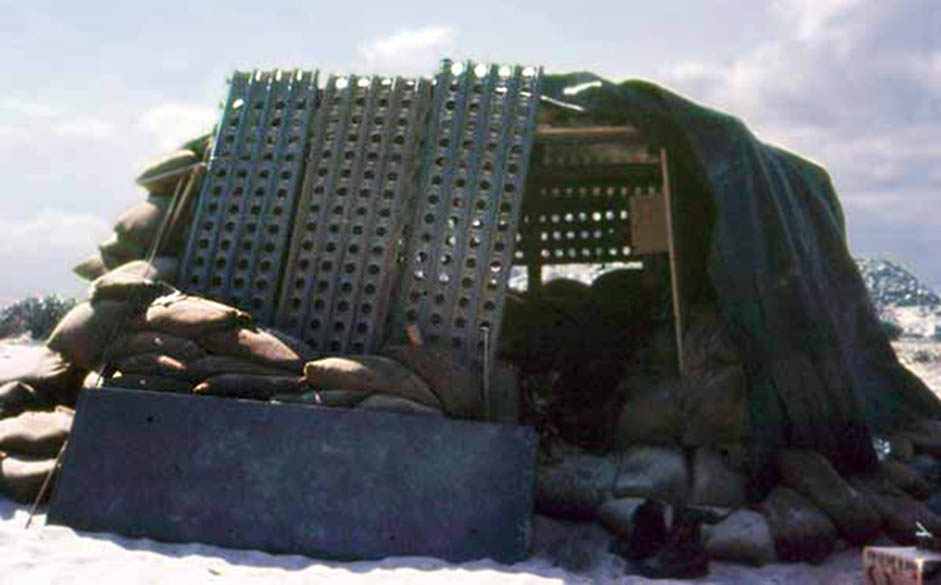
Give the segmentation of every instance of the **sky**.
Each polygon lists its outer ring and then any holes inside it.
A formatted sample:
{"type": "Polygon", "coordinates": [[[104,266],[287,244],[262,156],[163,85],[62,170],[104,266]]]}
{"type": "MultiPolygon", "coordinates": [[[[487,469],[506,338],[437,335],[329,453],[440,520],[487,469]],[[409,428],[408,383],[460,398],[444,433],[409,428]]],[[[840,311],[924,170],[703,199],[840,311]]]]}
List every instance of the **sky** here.
{"type": "Polygon", "coordinates": [[[941,1],[929,0],[685,0],[581,2],[482,0],[475,2],[246,2],[242,0],[137,2],[0,0],[0,61],[4,78],[0,93],[0,305],[33,294],[80,295],[86,286],[70,270],[107,238],[118,215],[146,195],[132,180],[149,161],[212,126],[226,92],[225,79],[232,70],[276,67],[314,69],[336,73],[430,75],[441,58],[542,65],[550,74],[588,69],[615,81],[644,77],[740,118],[761,138],[799,153],[827,167],[844,207],[851,250],[856,256],[882,256],[903,263],[938,292],[941,287],[941,118],[941,1]]]}

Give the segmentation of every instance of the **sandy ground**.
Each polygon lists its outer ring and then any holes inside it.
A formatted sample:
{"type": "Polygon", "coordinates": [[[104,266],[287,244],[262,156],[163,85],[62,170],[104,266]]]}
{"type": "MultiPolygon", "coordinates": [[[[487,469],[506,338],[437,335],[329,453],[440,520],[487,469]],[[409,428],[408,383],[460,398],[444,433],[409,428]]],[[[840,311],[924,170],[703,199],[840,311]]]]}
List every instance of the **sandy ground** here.
{"type": "MultiPolygon", "coordinates": [[[[194,583],[247,583],[276,580],[283,585],[294,583],[371,583],[414,584],[447,582],[453,585],[472,583],[542,584],[547,583],[676,583],[670,580],[653,581],[625,574],[625,562],[607,552],[608,538],[604,530],[596,525],[565,523],[538,516],[534,521],[533,555],[528,561],[508,567],[487,560],[457,565],[435,559],[414,557],[351,563],[323,562],[299,556],[271,555],[255,551],[239,551],[198,544],[170,544],[106,534],[81,533],[60,526],[46,526],[43,510],[26,530],[27,509],[0,497],[0,584],[51,583],[172,583],[179,585],[194,583]]],[[[862,583],[860,549],[847,549],[830,556],[824,565],[776,564],[758,568],[712,562],[709,576],[693,582],[700,583],[755,585],[785,584],[842,585],[862,583]]],[[[904,340],[895,344],[899,357],[941,395],[941,343],[918,340],[904,340]]],[[[0,344],[0,368],[4,360],[11,359],[22,345],[5,343],[0,344]]]]}
{"type": "MultiPolygon", "coordinates": [[[[369,562],[341,563],[321,562],[299,556],[271,555],[254,551],[241,551],[196,544],[166,544],[143,539],[130,539],[108,534],[79,533],[64,527],[44,525],[44,515],[37,516],[29,529],[25,529],[27,509],[0,498],[0,584],[87,583],[104,584],[155,583],[181,585],[200,583],[248,583],[277,581],[280,585],[320,583],[380,583],[401,584],[448,583],[454,585],[466,583],[534,584],[593,583],[677,583],[671,580],[651,581],[637,576],[625,576],[623,561],[605,552],[606,535],[602,529],[591,526],[569,526],[544,518],[536,518],[535,556],[526,562],[507,567],[487,560],[455,565],[431,558],[409,557],[369,562]]],[[[861,583],[860,551],[851,549],[832,555],[824,565],[782,564],[753,568],[713,562],[710,575],[694,583],[757,585],[775,584],[844,585],[861,583]]]]}

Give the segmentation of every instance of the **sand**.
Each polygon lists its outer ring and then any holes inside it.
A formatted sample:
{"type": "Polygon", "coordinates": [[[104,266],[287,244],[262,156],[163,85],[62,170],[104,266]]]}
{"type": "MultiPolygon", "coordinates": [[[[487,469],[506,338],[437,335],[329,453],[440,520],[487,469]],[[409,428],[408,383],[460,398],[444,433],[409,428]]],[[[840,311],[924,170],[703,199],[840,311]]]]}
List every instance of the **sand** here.
{"type": "MultiPolygon", "coordinates": [[[[182,585],[210,583],[231,584],[263,582],[281,585],[321,583],[344,585],[355,583],[412,584],[437,583],[460,584],[677,583],[672,580],[654,581],[624,574],[624,562],[606,552],[606,536],[601,528],[589,525],[571,525],[538,516],[533,558],[509,567],[485,560],[455,565],[431,558],[409,557],[350,563],[324,562],[294,555],[271,555],[255,551],[233,550],[198,544],[164,544],[145,539],[129,539],[114,535],[77,532],[61,526],[45,526],[45,514],[38,515],[26,530],[27,509],[0,497],[0,584],[91,583],[95,585],[141,583],[182,585]]],[[[824,565],[777,564],[756,568],[713,562],[709,576],[692,582],[700,583],[758,585],[772,584],[845,585],[862,583],[860,550],[849,549],[831,556],[824,565]]]]}

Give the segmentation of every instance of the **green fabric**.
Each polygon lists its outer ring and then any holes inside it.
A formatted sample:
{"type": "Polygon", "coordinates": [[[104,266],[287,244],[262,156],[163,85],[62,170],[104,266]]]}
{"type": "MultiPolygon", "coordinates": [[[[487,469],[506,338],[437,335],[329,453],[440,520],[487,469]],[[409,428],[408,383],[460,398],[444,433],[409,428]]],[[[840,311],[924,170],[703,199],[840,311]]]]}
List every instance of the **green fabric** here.
{"type": "Polygon", "coordinates": [[[698,105],[649,82],[635,81],[614,84],[587,73],[546,76],[542,93],[553,99],[581,106],[595,123],[636,125],[646,138],[669,153],[684,301],[693,304],[713,295],[719,306],[743,333],[743,349],[751,380],[750,405],[758,446],[771,450],[787,444],[815,448],[853,469],[872,465],[869,432],[882,433],[917,416],[941,416],[941,404],[922,383],[900,365],[879,325],[862,280],[847,248],[843,213],[827,172],[816,164],[758,140],[738,119],[698,105]],[[577,92],[563,90],[592,82],[577,92]],[[697,272],[697,266],[706,266],[708,273],[697,272]]]}

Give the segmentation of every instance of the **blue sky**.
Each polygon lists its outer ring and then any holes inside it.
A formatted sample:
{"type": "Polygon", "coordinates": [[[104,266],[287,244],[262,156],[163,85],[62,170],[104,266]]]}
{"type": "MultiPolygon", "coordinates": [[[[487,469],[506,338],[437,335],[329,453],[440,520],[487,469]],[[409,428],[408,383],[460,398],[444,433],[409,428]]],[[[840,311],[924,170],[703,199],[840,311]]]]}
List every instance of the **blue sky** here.
{"type": "Polygon", "coordinates": [[[734,0],[661,0],[657,2],[322,2],[16,2],[0,0],[0,51],[5,79],[0,86],[0,304],[36,293],[80,294],[85,285],[70,273],[71,268],[106,238],[117,215],[145,195],[131,181],[145,163],[213,124],[230,70],[263,67],[299,67],[341,73],[429,75],[442,57],[544,65],[549,72],[592,70],[615,80],[636,77],[651,79],[743,119],[759,136],[822,163],[829,169],[846,211],[851,248],[856,255],[883,255],[906,264],[938,291],[941,286],[941,136],[941,3],[936,0],[778,0],[766,2],[734,0]]]}

